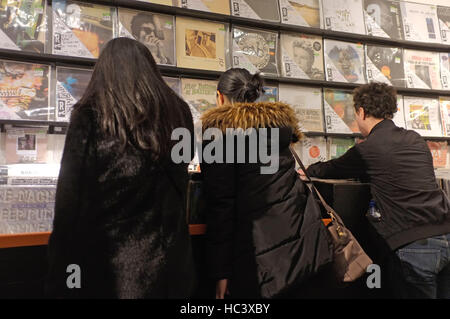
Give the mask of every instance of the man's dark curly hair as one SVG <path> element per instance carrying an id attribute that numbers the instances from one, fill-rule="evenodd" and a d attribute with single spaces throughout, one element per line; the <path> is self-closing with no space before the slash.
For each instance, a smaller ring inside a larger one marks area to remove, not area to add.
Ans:
<path id="1" fill-rule="evenodd" d="M 392 119 L 395 112 L 397 112 L 397 93 L 395 88 L 384 83 L 372 82 L 354 89 L 353 94 L 354 107 L 356 111 L 361 107 L 363 108 L 366 115 L 380 119 Z"/>

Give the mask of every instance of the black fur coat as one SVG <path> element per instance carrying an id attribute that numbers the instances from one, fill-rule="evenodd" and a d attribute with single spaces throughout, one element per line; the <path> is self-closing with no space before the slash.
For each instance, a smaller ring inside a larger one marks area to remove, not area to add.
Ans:
<path id="1" fill-rule="evenodd" d="M 151 160 L 149 152 L 128 147 L 122 152 L 116 139 L 103 137 L 99 132 L 93 112 L 88 109 L 81 109 L 73 114 L 67 134 L 56 195 L 54 226 L 49 243 L 49 269 L 45 287 L 47 296 L 59 298 L 187 298 L 192 292 L 195 278 L 190 239 L 185 213 L 185 202 L 187 179 L 187 164 L 176 165 L 169 160 L 158 164 Z M 81 272 L 81 288 L 68 289 L 66 281 L 71 274 L 66 271 L 69 264 L 79 265 Z"/>

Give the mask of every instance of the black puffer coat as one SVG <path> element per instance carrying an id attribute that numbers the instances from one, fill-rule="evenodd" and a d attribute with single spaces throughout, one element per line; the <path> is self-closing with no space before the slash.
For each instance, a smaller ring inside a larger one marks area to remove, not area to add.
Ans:
<path id="1" fill-rule="evenodd" d="M 94 113 L 86 107 L 73 112 L 67 135 L 56 195 L 54 226 L 49 243 L 49 269 L 45 292 L 50 297 L 104 298 L 184 298 L 190 296 L 195 278 L 189 233 L 185 213 L 185 200 L 188 175 L 187 164 L 175 165 L 170 159 L 159 163 L 152 161 L 150 152 L 130 147 L 121 152 L 118 139 L 101 136 Z M 65 271 L 70 264 L 77 264 L 81 270 L 81 288 L 69 289 L 65 283 L 69 274 Z M 186 116 L 191 116 L 186 106 Z"/>
<path id="2" fill-rule="evenodd" d="M 252 147 L 248 136 L 245 151 L 246 157 L 244 162 L 236 163 L 210 163 L 204 157 L 201 165 L 206 200 L 207 228 L 207 251 L 208 269 L 213 280 L 229 278 L 229 288 L 232 298 L 258 298 L 264 295 L 262 291 L 271 285 L 280 286 L 289 281 L 296 268 L 301 269 L 305 277 L 331 261 L 331 248 L 328 244 L 316 246 L 312 241 L 304 240 L 299 230 L 304 220 L 304 213 L 307 201 L 306 187 L 295 170 L 294 160 L 289 149 L 290 144 L 299 140 L 301 136 L 294 111 L 288 105 L 281 103 L 250 103 L 219 107 L 209 110 L 202 117 L 203 130 L 207 132 L 209 128 L 216 128 L 223 132 L 230 128 L 246 130 L 264 128 L 278 128 L 279 139 L 274 141 L 279 143 L 279 156 L 273 156 L 272 164 L 278 160 L 278 169 L 270 174 L 261 174 L 261 168 L 269 166 L 260 156 L 255 162 L 250 155 L 251 150 L 267 154 L 276 150 L 271 140 L 272 133 L 267 137 L 260 131 L 255 130 L 258 142 Z M 203 151 L 205 157 L 213 143 L 205 140 Z M 304 265 L 295 264 L 300 256 L 309 263 Z M 260 144 L 264 140 L 268 142 L 269 153 Z M 238 139 L 225 134 L 224 141 Z M 225 160 L 229 153 L 224 145 L 223 157 Z M 235 150 L 234 155 L 242 154 Z"/>

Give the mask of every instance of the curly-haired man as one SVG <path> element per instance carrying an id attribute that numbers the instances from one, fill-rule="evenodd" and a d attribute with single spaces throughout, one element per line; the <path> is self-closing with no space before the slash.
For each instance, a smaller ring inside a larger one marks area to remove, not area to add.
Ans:
<path id="1" fill-rule="evenodd" d="M 387 264 L 387 276 L 394 292 L 394 297 L 409 298 L 450 298 L 450 205 L 449 201 L 437 184 L 434 172 L 432 156 L 424 139 L 416 132 L 397 127 L 391 119 L 397 110 L 396 92 L 393 87 L 379 83 L 369 83 L 354 90 L 354 105 L 356 120 L 361 132 L 368 139 L 356 145 L 339 158 L 326 162 L 311 165 L 307 170 L 310 176 L 322 178 L 359 178 L 369 181 L 373 198 L 381 213 L 381 217 L 371 222 L 384 243 L 389 247 L 390 252 Z"/>

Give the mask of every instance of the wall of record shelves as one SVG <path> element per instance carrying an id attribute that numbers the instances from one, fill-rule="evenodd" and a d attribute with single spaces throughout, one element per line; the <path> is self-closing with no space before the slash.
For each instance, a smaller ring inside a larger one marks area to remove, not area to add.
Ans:
<path id="1" fill-rule="evenodd" d="M 397 112 L 394 121 L 400 126 L 415 130 L 426 137 L 436 168 L 448 168 L 450 153 L 447 142 L 450 138 L 450 7 L 383 0 L 99 0 L 82 1 L 61 0 L 0 0 L 0 185 L 0 234 L 51 231 L 55 189 L 65 137 L 64 132 L 70 119 L 71 109 L 82 95 L 92 74 L 92 69 L 104 45 L 113 37 L 131 37 L 143 42 L 151 51 L 167 83 L 188 102 L 196 121 L 207 108 L 215 107 L 217 80 L 221 73 L 232 67 L 243 67 L 252 72 L 261 72 L 266 80 L 265 93 L 261 100 L 286 102 L 294 107 L 306 136 L 297 147 L 306 165 L 337 157 L 361 140 L 354 118 L 351 89 L 370 81 L 381 81 L 395 86 L 399 92 Z"/>

